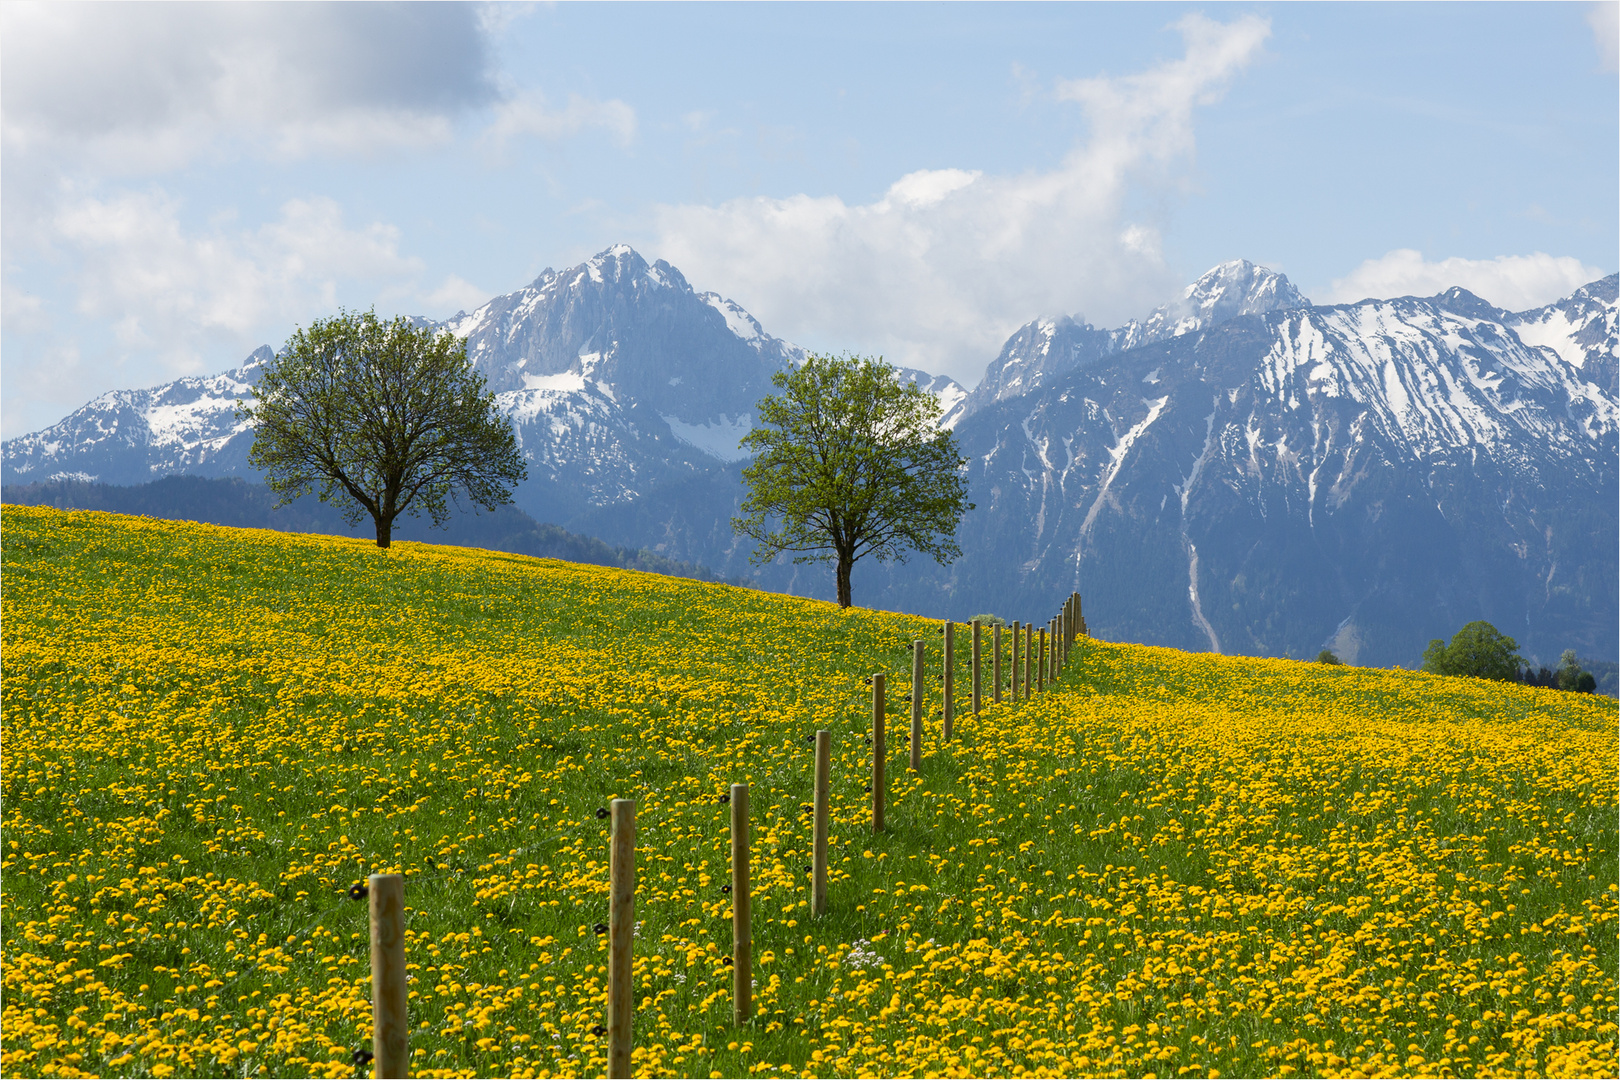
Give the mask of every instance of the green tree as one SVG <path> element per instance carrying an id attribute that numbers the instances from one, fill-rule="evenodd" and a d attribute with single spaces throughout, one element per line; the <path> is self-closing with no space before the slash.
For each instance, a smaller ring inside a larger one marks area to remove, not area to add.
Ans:
<path id="1" fill-rule="evenodd" d="M 1432 639 L 1424 654 L 1423 670 L 1437 674 L 1514 681 L 1524 660 L 1516 653 L 1516 640 L 1501 633 L 1489 623 L 1481 620 L 1468 623 L 1453 636 L 1449 645 L 1440 639 Z"/>
<path id="2" fill-rule="evenodd" d="M 1343 662 L 1330 649 L 1324 649 L 1319 652 L 1316 662 L 1329 665 L 1342 665 Z"/>
<path id="3" fill-rule="evenodd" d="M 319 487 L 322 502 L 335 502 L 352 526 L 366 513 L 374 519 L 378 547 L 390 547 L 393 524 L 401 514 L 427 511 L 436 527 L 448 519 L 447 501 L 462 495 L 489 510 L 510 501 L 511 488 L 527 476 L 511 424 L 497 412 L 483 377 L 467 364 L 464 342 L 447 333 L 415 328 L 404 317 L 382 324 L 372 312 L 346 312 L 295 331 L 282 352 L 265 366 L 256 387 L 256 402 L 239 404 L 238 413 L 255 427 L 249 462 L 264 471 L 282 506 Z"/>
<path id="4" fill-rule="evenodd" d="M 905 561 L 908 551 L 918 551 L 946 564 L 961 553 L 954 536 L 963 511 L 974 508 L 966 500 L 965 463 L 950 432 L 938 428 L 939 402 L 912 382 L 897 380 L 894 369 L 879 358 L 815 356 L 794 370 L 778 372 L 772 381 L 781 391 L 758 402 L 759 424 L 741 441 L 756 457 L 742 473 L 748 492 L 732 529 L 755 540 L 754 562 L 767 562 L 783 552 L 796 552 L 795 563 L 835 563 L 838 604 L 851 604 L 851 573 L 855 562 L 870 554 L 882 561 Z"/>
<path id="5" fill-rule="evenodd" d="M 1566 649 L 1562 654 L 1557 674 L 1558 686 L 1563 690 L 1581 692 L 1594 692 L 1596 684 L 1595 676 L 1583 670 L 1573 649 Z"/>

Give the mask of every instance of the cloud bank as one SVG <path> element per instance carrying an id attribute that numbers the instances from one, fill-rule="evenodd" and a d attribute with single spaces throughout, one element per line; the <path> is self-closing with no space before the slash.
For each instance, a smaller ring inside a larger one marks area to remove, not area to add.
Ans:
<path id="1" fill-rule="evenodd" d="M 1454 257 L 1430 263 L 1415 249 L 1396 249 L 1377 259 L 1367 260 L 1345 277 L 1333 280 L 1330 293 L 1319 302 L 1348 303 L 1372 297 L 1431 296 L 1457 285 L 1507 311 L 1520 311 L 1548 304 L 1605 275 L 1603 269 L 1584 265 L 1574 257 L 1557 257 L 1542 253 L 1477 260 Z"/>
<path id="2" fill-rule="evenodd" d="M 1035 314 L 1081 312 L 1095 321 L 1118 322 L 1160 301 L 1181 284 L 1162 258 L 1156 226 L 1130 219 L 1126 203 L 1132 185 L 1168 183 L 1192 155 L 1194 109 L 1218 100 L 1231 79 L 1255 59 L 1270 32 L 1269 20 L 1249 15 L 1222 24 L 1193 13 L 1173 24 L 1183 40 L 1184 55 L 1134 75 L 1058 82 L 1054 93 L 1082 109 L 1090 132 L 1052 171 L 1005 176 L 953 169 L 916 171 L 900 178 L 874 203 L 851 205 L 835 195 L 738 198 L 716 205 L 664 205 L 657 209 L 655 248 L 692 280 L 736 298 L 775 333 L 814 346 L 849 348 L 974 382 L 1010 332 Z"/>
<path id="3" fill-rule="evenodd" d="M 473 5 L 405 4 L 135 4 L 15 3 L 6 5 L 0 49 L 0 94 L 6 150 L 81 160 L 113 173 L 148 172 L 179 167 L 224 143 L 265 147 L 274 155 L 294 158 L 321 151 L 362 152 L 443 141 L 456 114 L 496 101 L 485 35 Z"/>

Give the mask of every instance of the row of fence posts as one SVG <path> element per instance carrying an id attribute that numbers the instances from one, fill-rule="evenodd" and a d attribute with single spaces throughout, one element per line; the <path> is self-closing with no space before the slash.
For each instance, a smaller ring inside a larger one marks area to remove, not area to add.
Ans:
<path id="1" fill-rule="evenodd" d="M 372 982 L 374 1075 L 380 1079 L 409 1076 L 403 874 L 370 875 L 367 888 Z M 631 1077 L 635 871 L 635 801 L 615 798 L 611 804 L 607 1002 L 608 1077 Z M 1079 593 L 1073 593 L 1056 616 L 1037 631 L 1032 624 L 1012 623 L 1009 692 L 1011 702 L 1027 701 L 1058 678 L 1078 638 L 1088 636 Z M 733 1023 L 741 1027 L 752 1018 L 752 992 L 749 785 L 730 785 Z M 831 731 L 819 729 L 814 735 L 814 779 L 811 913 L 818 918 L 827 912 L 828 835 L 830 823 Z M 871 675 L 872 699 L 871 828 L 876 833 L 885 830 L 886 674 Z M 920 773 L 922 761 L 925 641 L 913 641 L 910 710 L 909 769 Z M 955 623 L 943 624 L 942 739 L 953 740 Z M 981 620 L 972 620 L 971 707 L 976 715 L 983 705 Z M 1002 624 L 992 626 L 992 703 L 1003 701 Z"/>

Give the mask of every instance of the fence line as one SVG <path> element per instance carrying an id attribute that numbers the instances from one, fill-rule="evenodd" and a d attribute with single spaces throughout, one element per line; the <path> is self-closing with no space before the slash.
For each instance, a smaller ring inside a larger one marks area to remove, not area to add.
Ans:
<path id="1" fill-rule="evenodd" d="M 404 877 L 400 874 L 370 875 L 365 891 L 369 916 L 375 1076 L 408 1077 L 409 1064 L 404 915 Z M 615 798 L 611 804 L 607 989 L 608 1077 L 631 1077 L 634 1008 L 633 949 L 635 917 L 635 801 Z M 1029 701 L 1061 675 L 1063 664 L 1079 638 L 1087 635 L 1080 593 L 1073 593 L 1039 634 L 1038 652 L 1033 623 L 1012 623 L 1009 696 L 1012 702 Z M 752 1019 L 752 967 L 749 787 L 743 782 L 730 787 L 733 948 L 733 1024 L 739 1027 Z M 817 918 L 827 913 L 828 833 L 830 818 L 831 731 L 815 732 L 811 914 Z M 885 673 L 875 673 L 868 679 L 872 687 L 871 821 L 874 833 L 885 828 Z M 924 686 L 924 641 L 913 641 L 910 752 L 910 768 L 920 772 Z M 954 622 L 943 624 L 942 737 L 951 741 L 953 712 Z M 976 716 L 982 705 L 981 620 L 972 620 L 972 706 Z M 1002 701 L 1002 626 L 993 626 L 993 703 Z"/>

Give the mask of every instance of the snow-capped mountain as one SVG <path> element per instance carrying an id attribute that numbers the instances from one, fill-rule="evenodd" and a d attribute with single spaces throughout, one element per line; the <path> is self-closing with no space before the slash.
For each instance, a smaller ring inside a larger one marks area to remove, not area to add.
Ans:
<path id="1" fill-rule="evenodd" d="M 6 484 L 60 479 L 96 480 L 121 485 L 143 483 L 175 472 L 218 477 L 247 472 L 246 454 L 252 440 L 246 423 L 235 418 L 236 402 L 250 395 L 260 367 L 274 355 L 267 346 L 258 348 L 239 368 L 209 377 L 186 377 L 151 389 L 105 392 L 53 426 L 3 442 L 0 459 Z"/>
<path id="2" fill-rule="evenodd" d="M 1031 321 L 1011 336 L 982 379 L 944 419 L 945 426 L 954 427 L 972 413 L 992 403 L 1032 392 L 1067 372 L 1123 351 L 1203 329 L 1240 316 L 1308 306 L 1310 302 L 1282 275 L 1243 260 L 1233 260 L 1211 269 L 1188 287 L 1175 303 L 1159 308 L 1143 320 L 1110 330 L 1099 330 L 1083 320 L 1068 316 Z"/>
<path id="3" fill-rule="evenodd" d="M 1550 662 L 1566 647 L 1597 657 L 1620 652 L 1617 636 L 1617 405 L 1609 374 L 1620 351 L 1614 276 L 1538 311 L 1508 314 L 1457 288 L 1436 296 L 1315 307 L 1271 272 L 1237 262 L 1217 268 L 1187 291 L 1184 304 L 1116 330 L 1097 330 L 1071 319 L 1034 322 L 1014 335 L 973 393 L 979 403 L 950 417 L 969 465 L 971 512 L 958 533 L 965 555 L 948 569 L 917 560 L 897 568 L 856 567 L 857 602 L 926 613 L 1038 615 L 1073 588 L 1084 593 L 1090 627 L 1102 637 L 1229 652 L 1312 657 L 1324 646 L 1363 664 L 1417 664 L 1426 642 L 1483 617 L 1517 638 L 1526 654 Z M 592 516 L 584 530 L 736 574 L 748 569 L 724 522 L 741 493 L 734 473 L 678 486 Z M 771 587 L 825 593 L 824 573 L 773 566 L 760 575 Z"/>
<path id="4" fill-rule="evenodd" d="M 518 505 L 543 521 L 561 523 L 595 508 L 636 500 L 655 488 L 700 475 L 745 456 L 738 443 L 752 427 L 755 403 L 771 390 L 771 375 L 806 358 L 804 350 L 772 336 L 741 306 L 713 292 L 696 292 L 679 271 L 662 260 L 649 264 L 630 247 L 618 244 L 567 270 L 546 270 L 529 286 L 438 324 L 467 340 L 469 361 L 484 375 L 502 412 L 512 418 L 531 476 L 515 495 Z M 21 483 L 67 477 L 130 485 L 174 473 L 214 476 L 254 475 L 245 461 L 252 434 L 235 416 L 236 401 L 250 396 L 260 365 L 273 354 L 264 346 L 238 369 L 205 379 L 184 379 L 152 389 L 104 394 L 50 428 L 5 442 L 3 449 L 4 482 Z M 901 377 L 919 381 L 949 409 L 966 395 L 965 389 L 946 377 L 906 370 Z"/>
<path id="5" fill-rule="evenodd" d="M 1615 320 L 1617 278 L 1611 276 L 1537 312 L 1508 314 L 1457 288 L 1434 297 L 1262 309 L 1043 372 L 1035 388 L 981 405 L 956 424 L 979 510 L 964 520 L 960 541 L 967 555 L 953 568 L 885 579 L 885 606 L 918 607 L 928 592 L 965 595 L 972 610 L 1037 610 L 1041 598 L 1082 591 L 1091 627 L 1099 636 L 1235 653 L 1312 656 L 1325 645 L 1362 664 L 1415 663 L 1426 641 L 1485 617 L 1545 660 L 1572 646 L 1603 657 L 1617 652 L 1617 432 L 1620 416 L 1609 373 L 1620 350 Z M 1028 372 L 1025 328 L 1002 355 Z"/>

